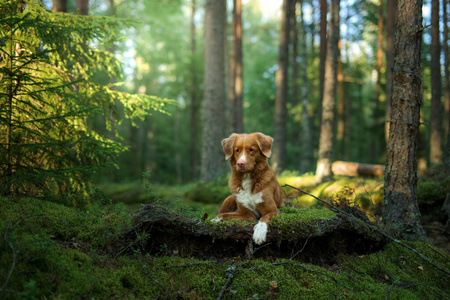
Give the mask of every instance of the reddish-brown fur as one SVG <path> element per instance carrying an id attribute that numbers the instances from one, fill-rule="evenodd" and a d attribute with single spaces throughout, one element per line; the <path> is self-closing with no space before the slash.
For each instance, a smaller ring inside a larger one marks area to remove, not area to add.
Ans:
<path id="1" fill-rule="evenodd" d="M 267 162 L 270 156 L 273 139 L 261 133 L 253 133 L 251 134 L 233 134 L 222 141 L 223 149 L 226 155 L 226 159 L 229 160 L 231 168 L 231 177 L 229 181 L 229 185 L 232 195 L 226 198 L 219 210 L 219 215 L 214 219 L 218 221 L 231 219 L 256 220 L 260 217 L 260 222 L 269 223 L 272 217 L 278 215 L 278 207 L 283 206 L 282 190 L 276 179 L 275 174 Z M 251 186 L 251 195 L 249 190 L 244 196 L 238 199 L 263 199 L 261 200 L 251 200 L 256 204 L 253 210 L 244 205 L 245 201 L 238 201 L 236 196 L 245 190 L 244 182 L 250 178 Z M 245 155 L 245 164 L 243 164 L 243 155 Z"/>

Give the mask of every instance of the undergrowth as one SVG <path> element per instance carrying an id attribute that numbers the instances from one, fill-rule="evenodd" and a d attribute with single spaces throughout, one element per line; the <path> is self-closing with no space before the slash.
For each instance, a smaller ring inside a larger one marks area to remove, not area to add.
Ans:
<path id="1" fill-rule="evenodd" d="M 389 244 L 381 251 L 368 255 L 340 255 L 334 265 L 314 265 L 293 259 L 280 259 L 260 260 L 237 257 L 233 260 L 199 260 L 192 258 L 182 258 L 167 250 L 167 245 L 157 245 L 158 249 L 151 255 L 142 251 L 141 245 L 152 241 L 151 233 L 142 232 L 126 247 L 121 241 L 125 233 L 132 229 L 132 218 L 125 204 L 98 200 L 95 205 L 82 209 L 33 198 L 0 198 L 0 299 L 46 299 L 50 298 L 71 299 L 87 298 L 106 299 L 114 298 L 141 299 L 215 299 L 220 295 L 227 299 L 235 298 L 242 299 L 328 299 L 332 298 L 369 299 L 450 299 L 449 277 L 409 250 L 394 243 Z M 225 179 L 221 179 L 218 189 L 209 189 L 199 183 L 184 186 L 181 190 L 173 189 L 166 193 L 176 197 L 172 198 L 158 195 L 164 188 L 145 183 L 141 203 L 161 204 L 187 217 L 206 220 L 205 211 L 213 218 L 223 196 L 229 192 Z M 324 197 L 336 205 L 359 205 L 364 208 L 361 198 L 366 200 L 376 208 L 375 200 L 382 192 L 379 178 L 364 182 L 337 177 L 338 184 L 334 183 L 321 186 L 298 186 L 313 194 Z M 271 226 L 276 227 L 283 221 L 311 223 L 320 222 L 320 218 L 332 218 L 334 213 L 324 209 L 316 203 L 309 205 L 295 205 L 298 198 L 292 191 L 287 193 L 288 206 L 281 209 L 281 214 L 273 219 Z M 418 189 L 419 199 L 426 203 L 439 203 L 446 189 L 431 180 L 421 180 Z M 404 242 L 447 270 L 450 269 L 450 257 L 442 251 L 428 244 Z M 212 194 L 219 203 L 206 203 L 184 199 L 183 195 L 200 190 Z M 281 183 L 291 184 L 298 179 L 281 178 Z M 331 186 L 340 187 L 327 197 Z M 296 218 L 301 211 L 301 219 Z"/>
<path id="2" fill-rule="evenodd" d="M 73 299 L 80 298 L 146 298 L 215 299 L 224 287 L 224 298 L 244 298 L 265 299 L 270 298 L 291 299 L 368 298 L 376 298 L 440 299 L 449 298 L 449 277 L 425 262 L 412 252 L 395 244 L 389 244 L 383 251 L 365 256 L 341 256 L 334 266 L 318 266 L 294 260 L 279 259 L 263 260 L 237 258 L 230 261 L 203 261 L 169 255 L 162 244 L 158 254 L 151 256 L 135 248 L 130 252 L 121 252 L 120 243 L 116 243 L 123 233 L 131 229 L 130 217 L 123 205 L 96 206 L 85 210 L 29 198 L 15 200 L 0 197 L 0 230 L 2 237 L 0 245 L 0 279 L 2 299 L 47 298 Z M 449 257 L 430 245 L 419 243 L 407 243 L 449 270 Z M 282 208 L 283 214 L 273 220 L 276 227 L 277 218 L 288 218 L 296 212 L 295 208 Z M 319 212 L 312 211 L 304 213 L 304 221 L 316 219 Z M 144 240 L 152 239 L 151 234 L 145 236 Z"/>

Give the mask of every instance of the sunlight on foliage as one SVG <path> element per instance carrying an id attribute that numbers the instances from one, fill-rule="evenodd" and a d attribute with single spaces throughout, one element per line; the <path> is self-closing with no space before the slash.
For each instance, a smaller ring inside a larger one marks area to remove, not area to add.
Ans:
<path id="1" fill-rule="evenodd" d="M 105 127 L 116 135 L 115 127 L 122 115 L 133 120 L 140 119 L 154 111 L 166 112 L 167 106 L 174 102 L 153 96 L 128 94 L 117 90 L 111 82 L 122 78 L 121 64 L 109 50 L 119 37 L 119 31 L 131 22 L 125 20 L 54 13 L 47 11 L 40 2 L 3 1 L 0 5 L 2 24 L 0 31 L 0 93 L 1 97 L 0 116 L 0 193 L 4 195 L 31 195 L 49 197 L 73 194 L 72 199 L 67 199 L 66 204 L 83 205 L 77 197 L 87 199 L 92 189 L 90 182 L 92 174 L 102 168 L 115 164 L 117 156 L 128 148 L 93 130 L 91 121 L 102 119 Z"/>

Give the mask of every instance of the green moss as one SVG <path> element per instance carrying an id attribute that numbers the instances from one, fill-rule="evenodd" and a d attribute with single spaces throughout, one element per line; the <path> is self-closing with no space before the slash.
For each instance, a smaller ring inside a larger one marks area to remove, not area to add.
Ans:
<path id="1" fill-rule="evenodd" d="M 19 222 L 22 225 L 16 229 L 20 232 L 26 232 L 30 234 L 45 234 L 53 237 L 58 240 L 69 241 L 76 244 L 80 247 L 87 244 L 91 247 L 104 247 L 111 242 L 125 231 L 131 227 L 131 219 L 123 204 L 119 204 L 108 206 L 92 206 L 86 210 L 71 207 L 31 198 L 23 198 L 18 201 L 14 201 L 4 198 L 0 198 L 1 216 L 9 223 Z"/>
<path id="2" fill-rule="evenodd" d="M 191 188 L 184 193 L 184 199 L 188 201 L 200 203 L 215 204 L 220 206 L 225 199 L 230 195 L 230 191 L 228 185 L 227 178 L 222 178 L 222 179 L 209 183 L 200 182 L 196 184 Z"/>
<path id="3" fill-rule="evenodd" d="M 249 299 L 273 298 L 286 299 L 331 299 L 335 298 L 366 299 L 396 298 L 403 299 L 446 299 L 449 294 L 448 276 L 427 263 L 414 253 L 396 244 L 390 244 L 382 251 L 366 256 L 341 256 L 334 266 L 318 266 L 300 262 L 274 258 L 269 261 L 240 259 L 225 261 L 203 261 L 192 258 L 182 258 L 174 256 L 151 256 L 136 251 L 130 254 L 117 257 L 110 255 L 99 239 L 109 240 L 108 234 L 121 228 L 121 208 L 98 207 L 88 212 L 31 199 L 15 201 L 0 198 L 0 233 L 9 243 L 0 242 L 0 282 L 4 283 L 13 263 L 13 248 L 16 255 L 16 262 L 7 285 L 0 295 L 1 299 L 46 298 L 77 299 L 84 298 L 109 299 L 113 298 L 140 299 L 167 298 L 167 292 L 172 298 L 195 299 L 215 299 L 229 276 L 234 276 L 231 284 L 226 290 L 224 298 Z M 329 210 L 299 210 L 286 207 L 281 209 L 282 214 L 274 218 L 270 226 L 283 226 L 295 221 L 311 225 L 335 215 Z M 428 244 L 419 243 L 407 243 L 444 268 L 450 270 L 449 256 Z M 241 220 L 214 223 L 218 226 L 242 225 Z"/>
<path id="4" fill-rule="evenodd" d="M 434 205 L 434 204 L 439 205 L 443 203 L 447 193 L 450 193 L 450 177 L 446 177 L 444 181 L 437 181 L 433 179 L 422 178 L 418 182 L 417 191 L 417 195 L 419 204 Z"/>

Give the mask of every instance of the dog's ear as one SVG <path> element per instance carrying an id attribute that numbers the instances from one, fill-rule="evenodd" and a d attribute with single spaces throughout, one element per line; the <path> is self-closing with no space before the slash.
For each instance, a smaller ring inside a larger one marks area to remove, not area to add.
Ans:
<path id="1" fill-rule="evenodd" d="M 267 135 L 265 135 L 261 133 L 256 133 L 257 141 L 259 147 L 264 156 L 266 156 L 268 159 L 271 155 L 271 151 L 273 140 L 273 138 Z"/>
<path id="2" fill-rule="evenodd" d="M 228 160 L 232 157 L 234 150 L 234 144 L 237 134 L 234 133 L 229 136 L 229 137 L 222 140 L 223 151 L 226 153 L 225 159 Z"/>

